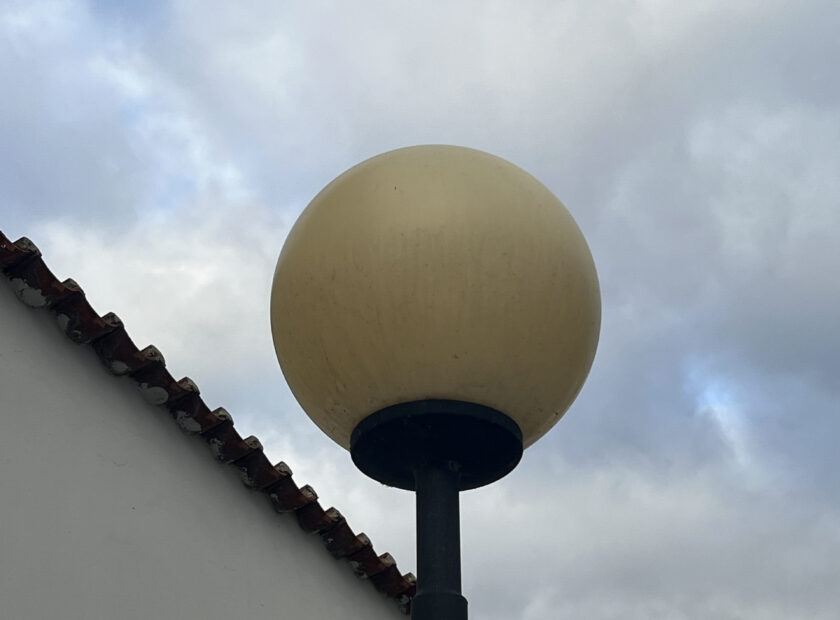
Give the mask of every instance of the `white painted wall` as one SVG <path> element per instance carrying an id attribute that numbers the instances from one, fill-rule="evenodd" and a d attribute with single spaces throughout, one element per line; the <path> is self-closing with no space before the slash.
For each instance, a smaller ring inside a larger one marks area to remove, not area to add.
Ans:
<path id="1" fill-rule="evenodd" d="M 318 620 L 353 618 L 370 620 L 404 618 L 394 603 L 354 576 L 346 562 L 334 560 L 324 549 L 319 537 L 303 533 L 292 515 L 276 515 L 262 495 L 247 491 L 232 468 L 215 463 L 204 441 L 183 435 L 166 411 L 146 404 L 129 380 L 110 377 L 91 350 L 71 343 L 54 325 L 52 314 L 21 305 L 3 279 L 0 283 L 0 617 L 15 620 L 114 620 L 227 619 Z"/>

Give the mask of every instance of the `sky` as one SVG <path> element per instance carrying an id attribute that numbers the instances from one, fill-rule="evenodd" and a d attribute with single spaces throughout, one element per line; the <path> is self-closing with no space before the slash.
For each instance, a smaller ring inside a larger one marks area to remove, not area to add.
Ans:
<path id="1" fill-rule="evenodd" d="M 390 551 L 403 571 L 415 571 L 413 495 L 371 482 L 353 468 L 349 455 L 312 425 L 286 387 L 272 348 L 267 303 L 272 273 L 286 234 L 303 208 L 330 180 L 359 161 L 397 147 L 427 143 L 459 144 L 496 153 L 534 174 L 566 204 L 589 242 L 601 281 L 603 316 L 599 349 L 587 383 L 568 413 L 507 478 L 462 496 L 463 581 L 473 619 L 837 619 L 840 608 L 840 380 L 840 242 L 840 36 L 840 7 L 828 1 L 473 1 L 143 2 L 0 0 L 0 228 L 9 238 L 31 237 L 57 276 L 77 280 L 98 312 L 116 311 L 139 347 L 156 344 L 174 375 L 195 379 L 208 405 L 228 408 L 242 436 L 258 435 L 272 461 L 287 461 L 299 484 L 309 483 L 381 552 Z"/>

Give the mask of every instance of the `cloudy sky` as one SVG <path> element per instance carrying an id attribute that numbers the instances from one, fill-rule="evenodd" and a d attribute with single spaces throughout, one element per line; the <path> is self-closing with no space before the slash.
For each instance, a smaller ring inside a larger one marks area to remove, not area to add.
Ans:
<path id="1" fill-rule="evenodd" d="M 570 411 L 505 480 L 462 496 L 464 587 L 473 619 L 748 619 L 837 618 L 840 613 L 840 380 L 840 243 L 840 9 L 834 1 L 564 1 L 148 2 L 0 1 L 0 227 L 9 237 L 30 236 L 58 276 L 77 279 L 98 311 L 119 313 L 138 345 L 156 344 L 175 375 L 193 377 L 209 404 L 231 410 L 241 434 L 260 436 L 271 459 L 288 461 L 299 483 L 313 484 L 325 506 L 335 505 L 406 571 L 414 571 L 413 497 L 375 484 L 353 469 L 348 455 L 312 426 L 290 395 L 274 358 L 268 323 L 268 295 L 274 263 L 289 228 L 310 199 L 339 172 L 376 153 L 415 143 L 452 143 L 483 149 L 513 161 L 535 175 L 566 203 L 589 241 L 602 282 L 603 322 L 600 347 L 589 380 Z"/>

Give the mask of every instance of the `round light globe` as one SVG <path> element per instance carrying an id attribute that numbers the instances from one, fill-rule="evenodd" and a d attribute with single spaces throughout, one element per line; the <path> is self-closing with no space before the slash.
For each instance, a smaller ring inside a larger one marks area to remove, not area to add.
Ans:
<path id="1" fill-rule="evenodd" d="M 303 409 L 328 436 L 349 450 L 353 429 L 366 417 L 389 406 L 434 398 L 488 406 L 516 421 L 526 448 L 551 428 L 571 405 L 587 376 L 595 354 L 600 329 L 600 296 L 596 270 L 586 242 L 567 209 L 547 188 L 525 171 L 502 159 L 477 150 L 451 146 L 415 146 L 384 153 L 355 166 L 334 180 L 313 199 L 290 231 L 276 266 L 271 297 L 271 324 L 277 356 L 287 382 Z"/>

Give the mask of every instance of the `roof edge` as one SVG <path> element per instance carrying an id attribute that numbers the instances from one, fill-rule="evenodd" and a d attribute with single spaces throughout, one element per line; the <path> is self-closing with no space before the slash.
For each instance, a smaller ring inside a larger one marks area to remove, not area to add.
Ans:
<path id="1" fill-rule="evenodd" d="M 370 581 L 378 591 L 395 600 L 404 614 L 410 613 L 411 601 L 416 591 L 416 579 L 412 573 L 401 574 L 389 553 L 378 555 L 366 534 L 355 534 L 337 508 L 323 509 L 314 490 L 309 486 L 298 487 L 293 479 L 291 468 L 282 461 L 273 466 L 264 453 L 262 443 L 255 437 L 242 438 L 235 428 L 232 416 L 222 407 L 211 410 L 201 397 L 198 386 L 188 377 L 177 380 L 170 374 L 160 351 L 152 345 L 139 350 L 127 333 L 121 320 L 113 312 L 101 316 L 90 306 L 81 287 L 72 278 L 59 282 L 44 262 L 36 245 L 25 236 L 12 243 L 0 230 L 0 269 L 10 282 L 17 297 L 27 306 L 51 310 L 62 330 L 74 343 L 90 347 L 111 374 L 130 377 L 148 403 L 166 408 L 183 432 L 202 438 L 208 445 L 216 460 L 236 467 L 245 486 L 266 496 L 275 512 L 294 512 L 301 529 L 320 536 L 327 551 L 335 558 L 348 560 L 356 576 Z"/>

